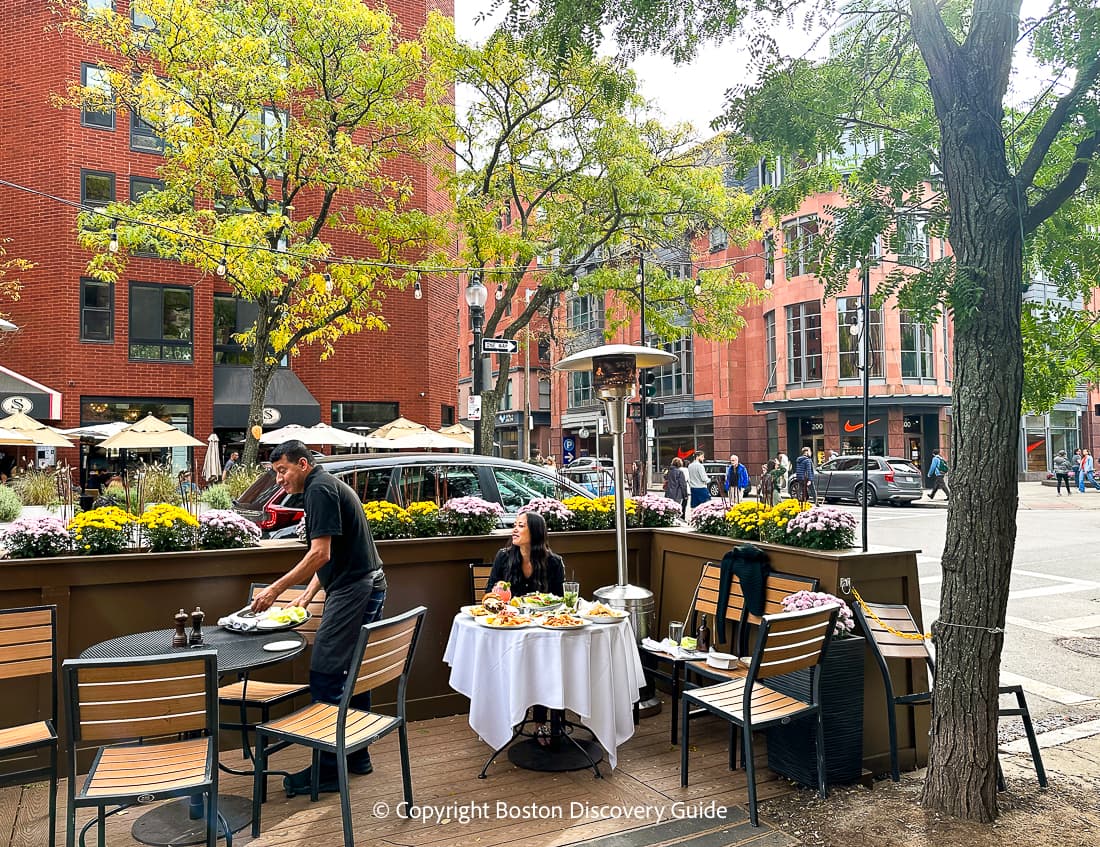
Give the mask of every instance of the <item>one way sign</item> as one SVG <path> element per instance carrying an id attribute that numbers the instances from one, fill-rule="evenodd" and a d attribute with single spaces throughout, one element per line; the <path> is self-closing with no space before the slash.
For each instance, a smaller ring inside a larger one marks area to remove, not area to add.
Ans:
<path id="1" fill-rule="evenodd" d="M 486 337 L 482 339 L 482 354 L 496 353 L 516 354 L 519 348 L 518 340 L 500 337 L 496 338 L 492 337 Z"/>

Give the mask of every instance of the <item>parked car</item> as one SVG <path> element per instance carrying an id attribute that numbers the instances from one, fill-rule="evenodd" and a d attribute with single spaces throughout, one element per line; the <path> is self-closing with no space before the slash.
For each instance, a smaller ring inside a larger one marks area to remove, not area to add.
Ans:
<path id="1" fill-rule="evenodd" d="M 570 466 L 561 472 L 565 478 L 585 488 L 594 496 L 611 495 L 615 493 L 613 471 L 603 467 L 587 467 L 577 468 Z"/>
<path id="2" fill-rule="evenodd" d="M 613 472 L 614 466 L 613 458 L 609 457 L 599 457 L 585 456 L 576 459 L 567 465 L 566 469 L 570 470 L 593 469 L 597 467 L 605 468 Z"/>
<path id="3" fill-rule="evenodd" d="M 501 504 L 505 510 L 504 523 L 512 526 L 519 508 L 534 499 L 542 497 L 593 496 L 585 487 L 542 467 L 522 462 L 491 457 L 435 453 L 395 453 L 325 457 L 317 463 L 350 485 L 363 501 L 388 500 L 403 506 L 415 501 L 433 501 L 439 504 L 456 497 L 475 496 Z M 275 473 L 269 469 L 235 501 L 235 511 L 257 523 L 267 534 L 297 524 L 303 516 L 299 495 L 289 495 L 275 480 Z"/>
<path id="4" fill-rule="evenodd" d="M 711 497 L 722 497 L 724 494 L 725 479 L 727 464 L 726 462 L 713 461 L 708 461 L 704 459 L 703 463 L 710 480 L 708 490 Z"/>
<path id="5" fill-rule="evenodd" d="M 868 457 L 868 482 L 866 492 L 863 487 L 862 455 L 850 456 L 838 456 L 824 463 L 816 470 L 814 482 L 818 498 L 828 502 L 842 499 L 860 501 L 865 500 L 869 506 L 881 501 L 904 505 L 923 497 L 922 475 L 919 469 L 906 458 L 873 456 Z M 797 484 L 792 472 L 792 484 Z"/>

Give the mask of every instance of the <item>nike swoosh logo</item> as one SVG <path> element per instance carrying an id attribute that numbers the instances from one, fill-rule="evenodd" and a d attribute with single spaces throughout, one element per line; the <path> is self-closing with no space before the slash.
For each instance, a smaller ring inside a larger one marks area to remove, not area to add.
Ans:
<path id="1" fill-rule="evenodd" d="M 844 431 L 851 433 L 857 432 L 863 428 L 863 424 L 853 424 L 849 421 L 845 421 L 844 426 Z M 878 422 L 882 419 L 875 419 L 868 421 L 868 425 L 870 425 Z"/>

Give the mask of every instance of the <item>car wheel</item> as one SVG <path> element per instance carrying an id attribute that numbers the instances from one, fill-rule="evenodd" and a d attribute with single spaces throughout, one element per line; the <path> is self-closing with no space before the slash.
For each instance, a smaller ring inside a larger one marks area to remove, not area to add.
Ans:
<path id="1" fill-rule="evenodd" d="M 866 506 L 873 506 L 877 504 L 878 498 L 876 491 L 872 485 L 868 485 L 864 493 L 864 487 L 861 485 L 856 488 L 856 498 L 858 502 L 866 502 Z"/>
<path id="2" fill-rule="evenodd" d="M 708 488 L 708 493 L 712 498 L 716 498 L 721 496 L 721 490 L 717 482 L 711 482 Z"/>

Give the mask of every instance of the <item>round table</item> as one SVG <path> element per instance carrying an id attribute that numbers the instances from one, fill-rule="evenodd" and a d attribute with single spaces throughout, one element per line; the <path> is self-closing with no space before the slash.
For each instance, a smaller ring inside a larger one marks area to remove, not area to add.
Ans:
<path id="1" fill-rule="evenodd" d="M 470 698 L 470 726 L 498 753 L 519 735 L 514 729 L 523 723 L 528 707 L 538 704 L 575 713 L 607 754 L 608 764 L 615 768 L 618 747 L 634 734 L 634 704 L 645 681 L 634 632 L 628 619 L 606 624 L 593 623 L 578 630 L 558 630 L 536 627 L 517 629 L 494 629 L 479 624 L 467 614 L 459 613 L 454 620 L 443 660 L 451 666 L 450 687 Z M 514 763 L 543 770 L 539 763 L 551 764 L 545 751 L 532 741 L 520 743 Z M 572 763 L 558 762 L 567 769 L 594 766 L 589 749 Z M 569 744 L 560 746 L 567 753 L 577 748 Z"/>
<path id="2" fill-rule="evenodd" d="M 175 629 L 169 629 L 138 633 L 107 640 L 91 646 L 81 653 L 81 658 L 131 658 L 168 654 L 191 649 L 216 649 L 219 675 L 240 673 L 283 662 L 298 656 L 305 648 L 307 642 L 301 634 L 291 631 L 239 632 L 212 626 L 202 628 L 204 643 L 195 647 L 171 647 Z M 162 847 L 206 843 L 205 819 L 200 798 L 182 798 L 161 805 L 144 814 L 134 822 L 131 835 L 140 843 Z M 252 818 L 252 798 L 218 794 L 219 813 L 225 820 L 231 832 L 237 832 L 248 825 Z M 295 641 L 294 647 L 274 652 L 263 649 L 264 645 L 279 641 Z"/>

